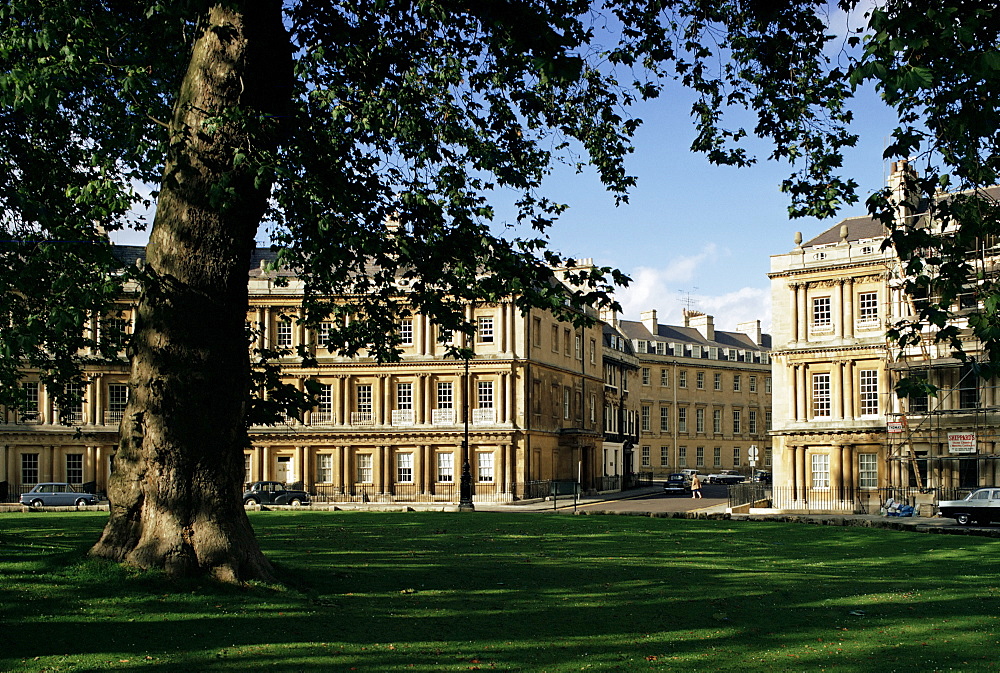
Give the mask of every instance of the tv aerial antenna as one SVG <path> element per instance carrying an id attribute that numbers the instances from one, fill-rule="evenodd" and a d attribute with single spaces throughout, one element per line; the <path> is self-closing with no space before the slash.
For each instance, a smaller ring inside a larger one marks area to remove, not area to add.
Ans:
<path id="1" fill-rule="evenodd" d="M 699 287 L 694 287 L 689 290 L 678 290 L 682 297 L 680 301 L 686 312 L 693 311 L 696 304 L 696 299 L 692 297 L 692 292 L 697 291 Z"/>

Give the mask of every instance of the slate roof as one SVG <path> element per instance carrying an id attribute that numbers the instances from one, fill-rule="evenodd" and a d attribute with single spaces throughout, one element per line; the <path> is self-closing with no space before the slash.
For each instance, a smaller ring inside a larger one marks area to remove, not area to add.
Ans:
<path id="1" fill-rule="evenodd" d="M 696 328 L 668 325 L 658 325 L 657 335 L 653 335 L 642 322 L 621 320 L 619 324 L 623 332 L 631 339 L 698 344 L 704 346 L 714 346 L 722 348 L 731 348 L 762 351 L 770 349 L 771 336 L 767 334 L 762 335 L 763 345 L 756 344 L 750 336 L 744 333 L 715 330 L 715 340 L 711 341 L 704 338 Z"/>

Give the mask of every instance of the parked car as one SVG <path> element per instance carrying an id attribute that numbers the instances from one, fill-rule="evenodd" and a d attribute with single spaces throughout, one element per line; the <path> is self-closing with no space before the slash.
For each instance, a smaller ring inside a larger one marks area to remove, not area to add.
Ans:
<path id="1" fill-rule="evenodd" d="M 699 470 L 695 469 L 682 469 L 681 472 L 688 477 L 688 480 L 694 476 L 699 474 Z"/>
<path id="2" fill-rule="evenodd" d="M 752 482 L 769 484 L 772 483 L 772 472 L 765 470 L 758 470 L 753 474 Z"/>
<path id="3" fill-rule="evenodd" d="M 284 483 L 275 481 L 259 481 L 251 484 L 248 490 L 243 493 L 243 505 L 250 505 L 265 504 L 298 506 L 310 504 L 310 497 L 307 491 L 287 489 Z"/>
<path id="4" fill-rule="evenodd" d="M 988 524 L 994 521 L 1000 520 L 1000 488 L 989 487 L 979 489 L 970 493 L 964 500 L 942 501 L 938 503 L 938 508 L 942 516 L 953 518 L 961 525 L 968 525 L 972 523 Z"/>
<path id="5" fill-rule="evenodd" d="M 690 495 L 691 491 L 691 480 L 685 473 L 671 473 L 664 483 L 664 493 L 670 495 Z"/>
<path id="6" fill-rule="evenodd" d="M 735 484 L 744 482 L 746 477 L 735 470 L 721 470 L 721 472 L 710 474 L 706 477 L 706 481 L 711 484 Z"/>
<path id="7" fill-rule="evenodd" d="M 37 484 L 28 492 L 23 494 L 20 499 L 20 504 L 33 507 L 52 506 L 80 506 L 95 505 L 100 502 L 100 498 L 94 494 L 82 492 L 75 489 L 73 485 L 65 482 L 46 482 Z"/>

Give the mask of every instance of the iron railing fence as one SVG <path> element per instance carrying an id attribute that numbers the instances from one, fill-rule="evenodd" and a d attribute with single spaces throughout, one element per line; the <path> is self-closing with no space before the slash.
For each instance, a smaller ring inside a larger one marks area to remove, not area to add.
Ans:
<path id="1" fill-rule="evenodd" d="M 796 489 L 756 483 L 744 483 L 730 486 L 728 490 L 729 507 L 751 505 L 798 512 L 846 512 L 864 514 L 879 514 L 890 500 L 897 505 L 917 506 L 920 502 L 962 499 L 975 488 L 934 488 L 898 487 L 822 489 Z"/>

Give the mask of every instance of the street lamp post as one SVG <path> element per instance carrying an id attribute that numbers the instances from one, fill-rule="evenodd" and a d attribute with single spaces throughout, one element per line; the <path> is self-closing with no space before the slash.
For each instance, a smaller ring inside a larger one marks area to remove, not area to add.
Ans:
<path id="1" fill-rule="evenodd" d="M 462 444 L 462 472 L 460 480 L 460 490 L 459 511 L 475 511 L 472 495 L 472 479 L 470 462 L 469 429 L 470 393 L 469 359 L 471 354 L 469 350 L 463 348 L 462 355 L 464 362 L 464 379 L 463 412 L 464 428 Z"/>

